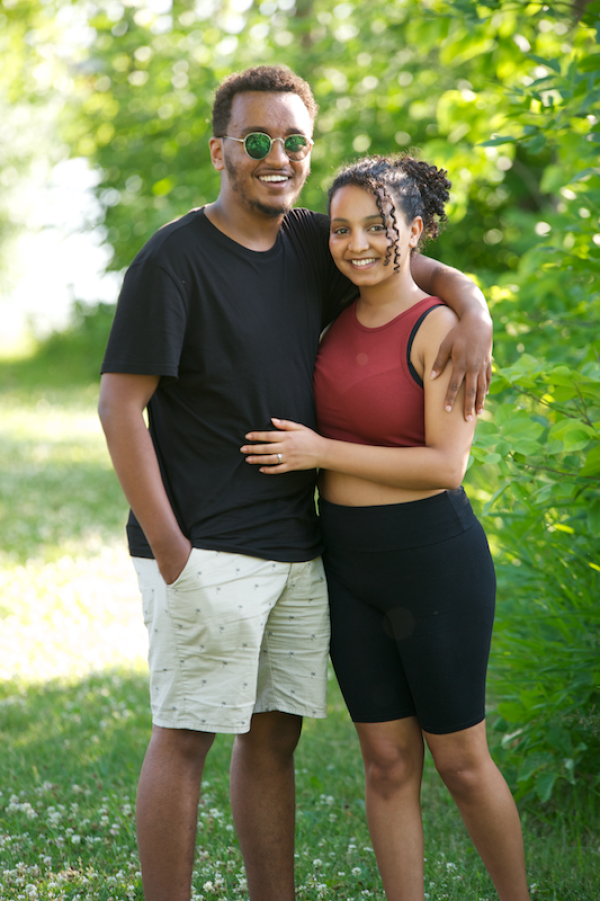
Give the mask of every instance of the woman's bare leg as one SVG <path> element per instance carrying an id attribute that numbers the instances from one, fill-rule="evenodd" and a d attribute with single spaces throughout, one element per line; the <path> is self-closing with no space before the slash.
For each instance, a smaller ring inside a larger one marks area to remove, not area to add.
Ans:
<path id="1" fill-rule="evenodd" d="M 379 869 L 388 901 L 423 901 L 423 834 L 420 804 L 420 793 L 424 753 L 422 733 L 416 718 L 409 717 L 384 723 L 356 724 L 365 767 L 366 807 L 368 825 Z"/>
<path id="2" fill-rule="evenodd" d="M 444 735 L 424 734 L 439 773 L 457 805 L 470 836 L 488 871 L 501 901 L 529 901 L 521 827 L 517 808 L 508 786 L 489 753 L 484 721 L 476 726 L 454 733 Z"/>

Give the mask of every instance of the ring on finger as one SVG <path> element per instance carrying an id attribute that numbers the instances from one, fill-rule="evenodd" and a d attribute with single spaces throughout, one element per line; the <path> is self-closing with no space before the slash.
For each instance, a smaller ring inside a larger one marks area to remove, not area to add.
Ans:
<path id="1" fill-rule="evenodd" d="M 282 462 L 282 454 L 280 453 L 277 454 L 279 464 L 283 463 Z"/>

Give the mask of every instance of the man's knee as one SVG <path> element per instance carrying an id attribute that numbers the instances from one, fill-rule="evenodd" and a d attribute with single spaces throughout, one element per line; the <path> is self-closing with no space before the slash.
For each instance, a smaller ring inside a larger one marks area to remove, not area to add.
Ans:
<path id="1" fill-rule="evenodd" d="M 236 736 L 235 742 L 238 749 L 242 749 L 246 753 L 285 758 L 290 757 L 296 749 L 302 731 L 302 717 L 277 711 L 253 714 L 250 731 L 244 734 Z"/>
<path id="2" fill-rule="evenodd" d="M 176 729 L 153 726 L 152 734 L 149 747 L 154 754 L 159 754 L 163 756 L 175 757 L 187 762 L 203 762 L 215 739 L 215 734 L 185 729 Z"/>

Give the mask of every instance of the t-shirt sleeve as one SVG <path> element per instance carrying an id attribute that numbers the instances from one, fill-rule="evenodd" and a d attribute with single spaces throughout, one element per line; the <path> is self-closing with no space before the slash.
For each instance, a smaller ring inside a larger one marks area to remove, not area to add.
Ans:
<path id="1" fill-rule="evenodd" d="M 331 323 L 345 308 L 355 300 L 358 295 L 358 288 L 343 275 L 331 260 L 332 270 L 328 289 L 323 307 L 322 328 Z"/>
<path id="2" fill-rule="evenodd" d="M 101 371 L 105 373 L 120 373 L 177 377 L 181 353 L 187 322 L 187 305 L 182 289 L 173 276 L 162 266 L 151 260 L 146 260 L 132 265 L 127 272 L 119 299 Z"/>
<path id="3" fill-rule="evenodd" d="M 329 241 L 330 221 L 328 216 L 317 213 L 308 213 L 309 223 L 312 228 L 312 232 L 310 236 L 313 254 L 312 258 L 313 262 L 319 261 L 319 265 L 322 275 L 324 287 L 322 309 L 322 329 L 335 319 L 358 295 L 358 290 L 338 269 L 332 259 L 329 249 Z M 307 213 L 302 210 L 298 212 Z"/>

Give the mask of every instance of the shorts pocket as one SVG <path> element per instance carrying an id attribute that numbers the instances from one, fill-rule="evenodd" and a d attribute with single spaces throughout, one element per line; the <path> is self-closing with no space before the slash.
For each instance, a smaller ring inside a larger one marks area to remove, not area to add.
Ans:
<path id="1" fill-rule="evenodd" d="M 143 620 L 146 627 L 150 627 L 154 617 L 156 592 L 154 587 L 154 583 L 156 579 L 157 571 L 155 560 L 143 558 L 133 558 L 133 564 L 137 575 L 137 579 L 142 601 Z"/>
<path id="2" fill-rule="evenodd" d="M 198 549 L 192 547 L 188 558 L 184 567 L 175 581 L 171 583 L 165 583 L 168 590 L 178 587 L 181 583 L 185 582 L 194 571 L 193 563 L 193 559 L 198 552 Z"/>

